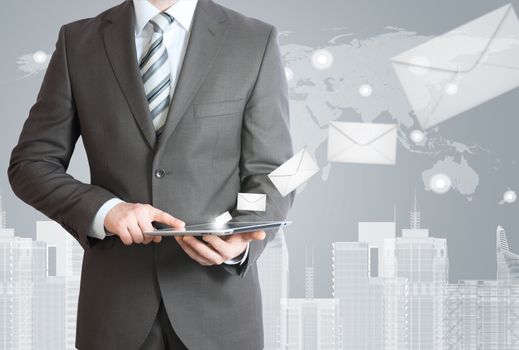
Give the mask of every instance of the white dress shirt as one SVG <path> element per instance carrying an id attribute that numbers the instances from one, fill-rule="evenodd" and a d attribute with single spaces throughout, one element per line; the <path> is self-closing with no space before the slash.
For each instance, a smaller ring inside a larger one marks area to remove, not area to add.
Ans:
<path id="1" fill-rule="evenodd" d="M 170 68 L 171 77 L 170 96 L 173 96 L 174 91 L 185 53 L 191 30 L 191 25 L 196 5 L 198 0 L 179 0 L 165 11 L 175 19 L 171 26 L 163 33 L 163 43 L 166 47 Z M 161 11 L 153 5 L 147 0 L 133 0 L 135 12 L 135 40 L 137 61 L 139 62 L 148 49 L 153 33 L 153 28 L 149 21 Z M 103 240 L 106 235 L 113 235 L 113 233 L 105 230 L 104 225 L 105 218 L 108 212 L 116 205 L 124 201 L 118 198 L 112 198 L 103 204 L 96 214 L 92 227 L 88 235 Z M 246 249 L 241 258 L 239 257 L 225 261 L 226 264 L 243 264 L 248 254 L 249 248 L 248 243 Z"/>

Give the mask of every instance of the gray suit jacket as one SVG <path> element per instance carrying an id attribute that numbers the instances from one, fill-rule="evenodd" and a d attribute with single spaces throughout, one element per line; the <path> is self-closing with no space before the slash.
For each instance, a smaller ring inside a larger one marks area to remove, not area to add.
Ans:
<path id="1" fill-rule="evenodd" d="M 259 349 L 263 348 L 262 306 L 256 261 L 275 233 L 268 231 L 266 240 L 251 242 L 249 256 L 244 265 L 226 265 L 202 266 L 188 256 L 171 236 L 158 244 L 125 246 L 115 235 L 101 240 L 86 235 L 98 208 L 111 197 L 118 197 L 129 202 L 148 203 L 190 223 L 205 222 L 228 210 L 240 221 L 285 219 L 294 195 L 282 198 L 266 175 L 293 156 L 289 127 L 288 90 L 275 27 L 259 20 L 247 17 L 210 0 L 199 0 L 194 16 L 190 40 L 165 127 L 158 138 L 152 124 L 135 54 L 133 2 L 127 0 L 95 17 L 63 25 L 37 98 L 22 129 L 18 143 L 12 151 L 8 172 L 11 187 L 19 198 L 62 225 L 85 248 L 77 320 L 76 346 L 80 349 L 138 349 L 149 332 L 162 296 L 174 329 L 189 349 Z M 91 184 L 82 183 L 66 173 L 78 136 L 83 140 L 89 161 Z M 268 199 L 266 213 L 246 213 L 234 211 L 238 192 L 265 193 Z M 164 177 L 154 175 L 159 168 L 165 171 Z"/>

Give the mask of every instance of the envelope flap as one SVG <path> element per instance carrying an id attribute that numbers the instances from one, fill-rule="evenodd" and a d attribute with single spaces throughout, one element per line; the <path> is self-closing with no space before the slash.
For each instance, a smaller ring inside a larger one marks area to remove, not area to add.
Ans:
<path id="1" fill-rule="evenodd" d="M 292 176 L 296 174 L 301 171 L 309 171 L 316 170 L 317 166 L 305 148 L 297 153 L 285 163 L 270 173 L 269 176 L 273 177 L 286 176 Z"/>
<path id="2" fill-rule="evenodd" d="M 303 155 L 305 150 L 303 149 L 297 153 L 291 158 L 286 162 L 279 167 L 277 168 L 268 175 L 272 176 L 291 176 L 297 173 L 297 171 L 302 160 Z"/>
<path id="3" fill-rule="evenodd" d="M 458 72 L 470 71 L 477 65 L 495 37 L 506 18 L 509 14 L 515 15 L 512 5 L 508 4 L 472 21 L 465 24 L 398 55 L 392 58 L 393 62 L 409 65 L 418 69 L 434 69 Z"/>
<path id="4" fill-rule="evenodd" d="M 396 124 L 368 123 L 342 122 L 330 122 L 330 127 L 332 127 L 358 145 L 363 146 L 367 145 L 379 139 L 385 135 L 392 131 L 397 127 Z"/>

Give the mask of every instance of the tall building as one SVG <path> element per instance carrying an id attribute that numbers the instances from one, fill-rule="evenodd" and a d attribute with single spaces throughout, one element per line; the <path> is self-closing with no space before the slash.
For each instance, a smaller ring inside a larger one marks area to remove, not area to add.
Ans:
<path id="1" fill-rule="evenodd" d="M 7 216 L 6 212 L 3 208 L 3 204 L 2 197 L 0 194 L 0 230 L 8 228 L 7 227 Z"/>
<path id="2" fill-rule="evenodd" d="M 306 254 L 305 277 L 305 298 L 309 299 L 310 298 L 314 298 L 314 276 L 315 272 L 314 265 L 314 261 L 313 246 L 311 250 L 309 257 L 308 251 L 308 247 L 306 250 Z"/>
<path id="3" fill-rule="evenodd" d="M 447 289 L 446 301 L 447 311 L 446 315 L 447 337 L 447 348 L 454 350 L 476 349 L 493 350 L 519 350 L 519 256 L 510 252 L 505 230 L 499 225 L 496 230 L 497 280 L 476 281 L 460 281 L 456 284 L 449 285 Z"/>
<path id="4" fill-rule="evenodd" d="M 369 277 L 369 244 L 365 242 L 337 242 L 332 244 L 333 256 L 333 297 L 338 300 L 340 322 L 341 326 L 338 330 L 342 339 L 342 349 L 363 350 L 380 349 L 383 339 L 383 280 Z"/>
<path id="5" fill-rule="evenodd" d="M 508 338 L 508 348 L 511 350 L 519 350 L 519 283 L 514 282 L 509 285 L 510 291 L 508 309 L 508 322 L 507 326 Z"/>
<path id="6" fill-rule="evenodd" d="M 62 276 L 47 276 L 45 279 L 35 282 L 33 292 L 33 310 L 32 314 L 33 328 L 33 339 L 34 349 L 70 350 L 76 347 L 67 347 L 66 336 L 66 308 L 65 304 L 66 278 Z"/>
<path id="7" fill-rule="evenodd" d="M 383 345 L 380 349 L 389 350 L 410 350 L 408 338 L 409 330 L 409 308 L 408 304 L 409 300 L 409 287 L 407 279 L 403 278 L 384 278 L 383 325 L 384 334 Z"/>
<path id="8" fill-rule="evenodd" d="M 506 234 L 505 230 L 500 226 L 498 226 L 496 232 L 496 243 L 497 265 L 497 278 L 498 280 L 507 282 L 511 284 L 519 284 L 519 255 L 515 254 L 510 251 Z"/>
<path id="9" fill-rule="evenodd" d="M 289 270 L 288 251 L 283 230 L 280 230 L 272 241 L 270 241 L 261 255 L 258 259 L 258 270 L 262 296 L 263 319 L 264 329 L 264 350 L 277 350 L 282 348 L 282 344 L 286 342 L 282 333 L 283 314 L 281 308 L 281 300 L 288 298 L 288 278 Z"/>
<path id="10" fill-rule="evenodd" d="M 445 289 L 445 300 L 446 311 L 445 315 L 446 337 L 446 349 L 451 350 L 476 349 L 475 345 L 471 345 L 472 340 L 476 344 L 475 338 L 477 334 L 475 330 L 475 325 L 470 324 L 470 321 L 476 319 L 475 310 L 470 310 L 471 302 L 465 309 L 462 296 L 463 294 L 459 284 L 448 284 Z M 465 339 L 463 338 L 467 335 L 471 336 L 472 331 L 474 334 L 474 338 L 470 337 L 466 341 L 468 347 L 464 347 Z M 466 309 L 467 315 L 466 319 L 464 319 L 464 313 Z M 465 322 L 467 326 L 464 325 Z"/>
<path id="11" fill-rule="evenodd" d="M 282 299 L 282 308 L 286 316 L 287 321 L 286 326 L 286 342 L 283 349 L 290 350 L 333 350 L 340 349 L 340 345 L 338 337 L 337 328 L 339 320 L 339 300 L 330 298 L 290 298 L 288 299 Z"/>
<path id="12" fill-rule="evenodd" d="M 34 324 L 38 332 L 54 332 L 54 339 L 47 339 L 53 344 L 52 348 L 49 343 L 41 344 L 41 348 L 64 349 L 75 349 L 76 321 L 83 251 L 83 250 L 77 241 L 57 223 L 53 221 L 36 221 L 36 234 L 37 240 L 46 243 L 47 253 L 47 273 L 48 279 L 42 284 L 37 292 L 42 296 L 41 303 L 36 306 L 36 313 L 54 319 L 52 326 L 45 322 Z M 61 346 L 57 348 L 58 340 L 62 340 Z M 54 291 L 58 294 L 49 295 L 49 291 Z M 45 338 L 37 338 L 42 342 L 48 340 Z M 64 290 L 58 292 L 59 287 Z M 60 303 L 61 307 L 54 306 Z"/>
<path id="13" fill-rule="evenodd" d="M 510 349 L 507 344 L 507 320 L 508 298 L 506 289 L 498 281 L 466 280 L 447 287 L 446 301 L 447 307 L 446 317 L 447 333 L 447 349 L 457 350 L 474 349 L 497 350 Z"/>
<path id="14" fill-rule="evenodd" d="M 387 273 L 384 259 L 385 243 L 386 239 L 394 239 L 396 235 L 396 222 L 360 222 L 358 226 L 358 242 L 339 242 L 333 244 L 333 296 L 339 300 L 342 345 L 341 349 L 381 349 L 386 348 L 403 350 L 406 343 L 407 297 L 405 293 L 407 287 L 405 279 L 389 279 L 384 277 Z"/>
<path id="15" fill-rule="evenodd" d="M 0 349 L 46 349 L 59 350 L 75 349 L 76 313 L 83 251 L 79 244 L 57 222 L 41 221 L 36 223 L 36 239 L 16 237 L 13 229 L 6 228 L 6 216 L 0 196 L 0 316 Z"/>
<path id="16" fill-rule="evenodd" d="M 445 288 L 448 281 L 448 268 L 447 245 L 446 240 L 429 237 L 429 230 L 421 228 L 421 222 L 420 213 L 417 208 L 415 196 L 414 209 L 411 213 L 411 229 L 402 229 L 402 237 L 386 239 L 384 243 L 384 277 L 391 279 L 401 278 L 407 280 L 408 286 L 408 319 L 409 323 L 408 336 L 408 347 L 413 350 L 444 350 L 446 338 L 444 325 L 445 315 Z"/>
<path id="17" fill-rule="evenodd" d="M 508 295 L 507 316 L 507 325 L 506 329 L 507 335 L 507 349 L 514 350 L 519 350 L 519 255 L 512 253 L 509 249 L 508 243 L 505 230 L 501 226 L 497 226 L 496 235 L 497 244 L 496 248 L 497 254 L 497 277 L 499 284 L 505 288 Z"/>
<path id="18" fill-rule="evenodd" d="M 383 256 L 384 239 L 396 238 L 396 222 L 358 222 L 358 242 L 365 242 L 369 244 L 369 269 L 371 277 L 385 276 L 385 268 Z"/>
<path id="19" fill-rule="evenodd" d="M 12 350 L 34 349 L 32 332 L 33 328 L 33 294 L 35 282 L 45 280 L 45 248 L 44 243 L 34 241 L 30 238 L 14 237 L 14 231 L 3 228 L 0 233 L 0 316 L 0 349 Z"/>
<path id="20" fill-rule="evenodd" d="M 305 270 L 305 298 L 296 298 L 282 299 L 282 309 L 287 321 L 285 325 L 286 342 L 282 349 L 291 350 L 333 350 L 340 349 L 341 344 L 340 342 L 338 329 L 339 325 L 339 301 L 336 299 L 314 298 L 314 278 L 313 249 L 309 258 L 307 249 L 307 258 Z"/>
<path id="21" fill-rule="evenodd" d="M 369 326 L 367 330 L 367 349 L 370 350 L 384 349 L 384 334 L 385 330 L 384 317 L 385 301 L 384 297 L 385 291 L 385 279 L 377 277 L 375 278 L 369 278 L 368 299 L 366 311 L 366 316 Z"/>
<path id="22" fill-rule="evenodd" d="M 339 308 L 342 327 L 341 331 L 343 342 L 343 349 L 362 350 L 368 348 L 368 338 L 369 320 L 367 319 L 366 308 L 369 307 L 369 298 L 367 297 L 369 293 L 369 248 L 368 243 L 362 242 L 337 242 L 332 244 L 333 276 L 333 297 L 339 301 Z"/>

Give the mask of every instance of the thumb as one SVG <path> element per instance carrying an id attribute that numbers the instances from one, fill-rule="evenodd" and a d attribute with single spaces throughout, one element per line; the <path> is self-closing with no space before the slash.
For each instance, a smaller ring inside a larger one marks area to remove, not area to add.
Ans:
<path id="1" fill-rule="evenodd" d="M 249 240 L 263 240 L 266 236 L 266 235 L 265 231 L 256 231 L 252 232 L 243 234 L 247 236 L 243 237 L 244 239 Z"/>

